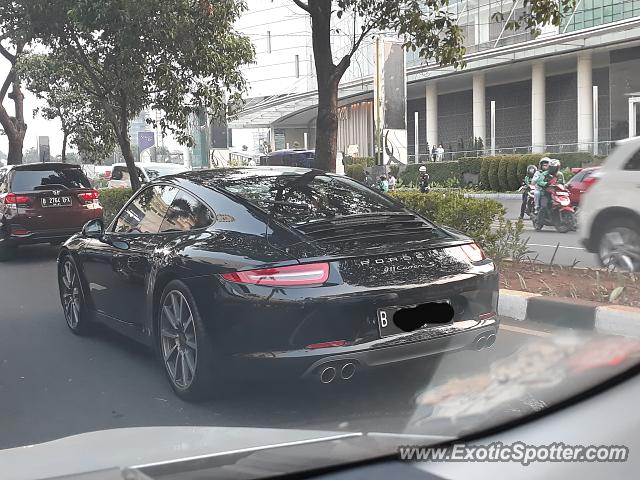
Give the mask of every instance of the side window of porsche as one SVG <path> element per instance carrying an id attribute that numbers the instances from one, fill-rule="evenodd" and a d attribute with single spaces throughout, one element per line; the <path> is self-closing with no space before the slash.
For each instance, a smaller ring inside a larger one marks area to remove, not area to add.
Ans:
<path id="1" fill-rule="evenodd" d="M 116 233 L 158 233 L 171 204 L 177 193 L 177 189 L 174 187 L 160 185 L 144 189 L 139 192 L 135 198 L 122 213 L 116 222 L 113 231 Z"/>
<path id="2" fill-rule="evenodd" d="M 180 191 L 175 197 L 163 222 L 160 232 L 183 231 L 189 231 L 202 228 L 205 228 L 213 223 L 214 219 L 213 215 L 207 206 L 186 192 Z"/>

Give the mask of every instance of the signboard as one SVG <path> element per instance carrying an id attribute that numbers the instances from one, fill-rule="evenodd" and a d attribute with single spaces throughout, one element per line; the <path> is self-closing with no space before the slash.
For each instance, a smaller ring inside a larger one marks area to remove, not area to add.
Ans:
<path id="1" fill-rule="evenodd" d="M 152 131 L 144 131 L 142 132 L 138 132 L 138 142 L 139 152 L 143 151 L 154 146 L 155 144 L 155 133 Z"/>
<path id="2" fill-rule="evenodd" d="M 384 164 L 407 164 L 406 76 L 405 53 L 401 41 L 379 38 L 376 40 L 375 59 L 374 92 L 374 114 L 376 129 L 376 141 L 378 152 L 382 154 Z"/>

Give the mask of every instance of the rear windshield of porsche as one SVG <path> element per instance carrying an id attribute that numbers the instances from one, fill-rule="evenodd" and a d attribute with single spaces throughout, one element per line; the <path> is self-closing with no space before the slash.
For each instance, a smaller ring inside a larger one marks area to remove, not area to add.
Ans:
<path id="1" fill-rule="evenodd" d="M 292 224 L 301 224 L 317 220 L 332 219 L 343 217 L 391 212 L 405 212 L 400 206 L 382 194 L 376 192 L 346 177 L 329 176 L 315 171 L 304 175 L 244 176 L 225 179 L 220 186 L 229 192 L 243 198 L 255 205 Z"/>

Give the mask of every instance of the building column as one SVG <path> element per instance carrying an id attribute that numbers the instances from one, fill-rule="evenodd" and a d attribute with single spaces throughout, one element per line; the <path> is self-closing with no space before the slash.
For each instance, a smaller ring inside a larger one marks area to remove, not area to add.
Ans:
<path id="1" fill-rule="evenodd" d="M 487 145 L 486 128 L 486 113 L 485 90 L 485 77 L 484 73 L 480 72 L 473 75 L 473 138 L 482 138 L 483 144 Z"/>
<path id="2" fill-rule="evenodd" d="M 546 89 L 545 64 L 541 62 L 532 64 L 532 129 L 531 133 L 532 139 L 532 153 L 543 153 L 546 148 Z"/>
<path id="3" fill-rule="evenodd" d="M 591 53 L 579 53 L 577 61 L 577 117 L 578 149 L 582 151 L 588 151 L 592 149 L 593 135 L 593 105 L 592 72 L 592 62 Z"/>
<path id="4" fill-rule="evenodd" d="M 438 99 L 437 86 L 436 82 L 429 82 L 426 86 L 426 141 L 429 145 L 429 149 L 438 144 Z"/>

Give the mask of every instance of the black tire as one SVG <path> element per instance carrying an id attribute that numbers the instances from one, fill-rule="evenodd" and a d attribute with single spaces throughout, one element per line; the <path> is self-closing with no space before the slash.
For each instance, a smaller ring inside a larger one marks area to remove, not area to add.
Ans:
<path id="1" fill-rule="evenodd" d="M 544 225 L 538 221 L 538 214 L 533 214 L 531 218 L 534 228 L 536 231 L 540 231 L 542 230 Z"/>
<path id="2" fill-rule="evenodd" d="M 599 229 L 596 244 L 598 257 L 601 265 L 604 267 L 636 272 L 640 272 L 640 258 L 636 255 L 640 255 L 640 227 L 634 219 L 618 217 L 607 222 Z M 616 231 L 629 233 L 629 238 L 623 238 L 618 252 L 606 252 L 608 239 L 608 235 Z M 625 255 L 629 259 L 626 261 L 620 261 Z M 636 256 L 628 255 L 635 252 Z M 614 253 L 617 258 L 611 258 Z M 608 256 L 608 261 L 604 258 Z M 630 260 L 631 265 L 627 264 Z"/>
<path id="3" fill-rule="evenodd" d="M 218 378 L 222 369 L 214 350 L 212 340 L 199 312 L 195 299 L 187 286 L 178 279 L 167 284 L 161 296 L 156 321 L 156 339 L 160 362 L 170 384 L 176 394 L 183 399 L 190 401 L 206 400 L 214 395 L 214 387 L 220 386 Z M 180 317 L 176 323 L 177 314 L 175 314 L 174 301 L 182 301 L 180 308 Z M 165 303 L 170 310 L 165 309 Z M 188 311 L 183 308 L 188 306 Z"/>
<path id="4" fill-rule="evenodd" d="M 555 226 L 556 230 L 560 233 L 566 233 L 574 229 L 575 222 L 575 214 L 568 212 L 559 212 L 559 222 Z"/>
<path id="5" fill-rule="evenodd" d="M 66 323 L 71 332 L 77 335 L 89 335 L 92 331 L 93 327 L 91 315 L 88 309 L 81 278 L 76 263 L 70 255 L 65 255 L 59 260 L 58 275 L 59 295 Z"/>
<path id="6" fill-rule="evenodd" d="M 15 256 L 17 248 L 16 246 L 0 246 L 0 262 L 2 262 L 7 261 L 11 259 Z"/>

